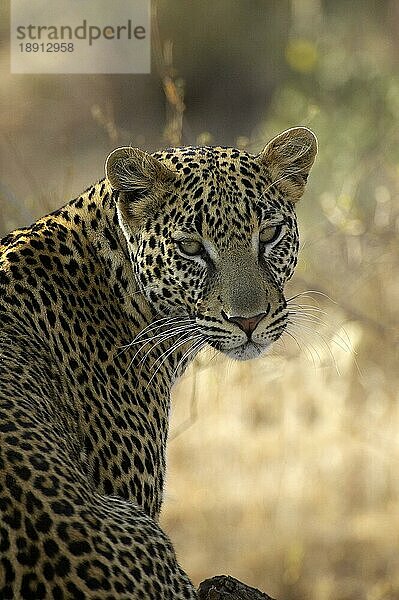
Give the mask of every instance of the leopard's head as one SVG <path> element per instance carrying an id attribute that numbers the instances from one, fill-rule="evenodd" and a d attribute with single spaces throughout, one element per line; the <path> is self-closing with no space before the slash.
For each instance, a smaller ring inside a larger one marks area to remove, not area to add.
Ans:
<path id="1" fill-rule="evenodd" d="M 248 359 L 262 354 L 283 332 L 287 324 L 288 313 L 283 287 L 292 274 L 297 261 L 298 239 L 295 204 L 303 194 L 308 174 L 317 153 L 317 140 L 308 128 L 298 127 L 287 130 L 270 141 L 259 155 L 254 155 L 231 148 L 215 147 L 194 147 L 172 148 L 151 155 L 136 148 L 117 148 L 107 159 L 106 174 L 111 186 L 118 191 L 117 199 L 119 220 L 128 244 L 139 287 L 150 303 L 185 342 L 189 340 L 199 348 L 206 343 L 236 359 Z"/>

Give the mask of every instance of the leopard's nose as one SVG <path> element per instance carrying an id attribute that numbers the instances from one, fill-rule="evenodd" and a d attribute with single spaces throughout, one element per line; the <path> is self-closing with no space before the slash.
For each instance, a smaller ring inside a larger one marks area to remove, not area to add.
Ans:
<path id="1" fill-rule="evenodd" d="M 267 316 L 268 312 L 263 312 L 251 317 L 230 316 L 222 310 L 222 316 L 229 322 L 234 323 L 246 334 L 249 339 L 261 320 Z"/>

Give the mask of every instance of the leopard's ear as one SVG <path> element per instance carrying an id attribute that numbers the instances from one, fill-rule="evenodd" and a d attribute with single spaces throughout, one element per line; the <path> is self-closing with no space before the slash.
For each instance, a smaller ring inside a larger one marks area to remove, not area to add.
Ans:
<path id="1" fill-rule="evenodd" d="M 271 183 L 280 189 L 287 198 L 295 203 L 303 194 L 308 175 L 317 153 L 317 139 L 314 133 L 306 127 L 296 127 L 287 130 L 272 139 L 257 157 L 257 161 L 267 168 L 271 178 Z"/>
<path id="2" fill-rule="evenodd" d="M 113 189 L 120 191 L 131 192 L 138 192 L 139 197 L 147 194 L 145 193 L 155 193 L 164 189 L 166 184 L 175 178 L 176 174 L 154 157 L 145 151 L 137 148 L 127 147 L 122 147 L 114 150 L 108 157 L 105 164 L 105 174 Z"/>

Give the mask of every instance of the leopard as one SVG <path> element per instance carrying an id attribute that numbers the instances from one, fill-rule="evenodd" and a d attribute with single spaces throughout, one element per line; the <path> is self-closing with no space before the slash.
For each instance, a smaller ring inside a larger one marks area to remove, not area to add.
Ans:
<path id="1" fill-rule="evenodd" d="M 241 361 L 263 357 L 288 327 L 289 313 L 284 291 L 296 265 L 298 250 L 297 201 L 302 197 L 317 151 L 317 138 L 307 127 L 297 126 L 276 135 L 259 154 L 224 146 L 196 146 L 174 147 L 152 153 L 129 146 L 114 149 L 105 162 L 105 177 L 68 203 L 26 227 L 11 232 L 0 241 L 0 591 L 1 599 L 191 600 L 199 597 L 195 586 L 181 566 L 171 541 L 159 524 L 165 482 L 166 454 L 172 387 L 203 347 Z"/>

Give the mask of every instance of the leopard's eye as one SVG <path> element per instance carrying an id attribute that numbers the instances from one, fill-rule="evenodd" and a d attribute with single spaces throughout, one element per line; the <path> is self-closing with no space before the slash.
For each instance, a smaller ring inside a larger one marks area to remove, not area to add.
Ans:
<path id="1" fill-rule="evenodd" d="M 178 239 L 177 244 L 181 252 L 189 256 L 197 256 L 202 254 L 204 250 L 203 245 L 199 241 L 195 240 L 184 239 L 179 241 Z"/>
<path id="2" fill-rule="evenodd" d="M 270 245 L 277 241 L 280 237 L 282 231 L 283 225 L 274 225 L 265 228 L 260 232 L 259 236 L 259 240 L 261 244 L 265 244 Z"/>

